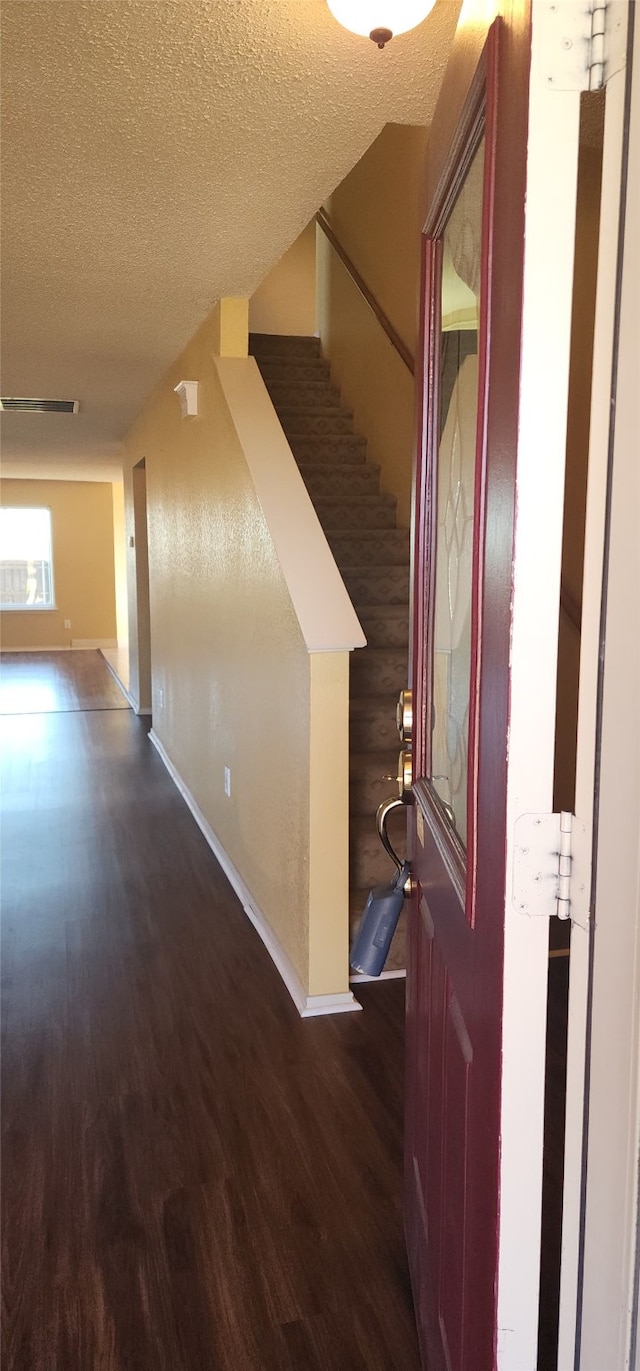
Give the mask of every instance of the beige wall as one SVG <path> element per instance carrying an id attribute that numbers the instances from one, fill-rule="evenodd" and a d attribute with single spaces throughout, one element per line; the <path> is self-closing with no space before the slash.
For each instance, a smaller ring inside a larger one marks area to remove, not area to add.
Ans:
<path id="1" fill-rule="evenodd" d="M 417 338 L 421 227 L 420 218 L 426 151 L 427 129 L 389 124 L 332 196 L 328 208 L 332 226 L 351 259 L 410 351 L 415 355 Z M 318 229 L 318 318 L 324 353 L 331 359 L 332 376 L 341 388 L 344 402 L 354 408 L 356 427 L 367 436 L 369 457 L 382 465 L 382 487 L 397 495 L 400 523 L 409 524 L 414 434 L 414 385 L 412 377 L 324 237 Z"/>
<path id="2" fill-rule="evenodd" d="M 126 647 L 128 640 L 128 612 L 127 589 L 126 542 L 124 495 L 123 481 L 121 480 L 112 485 L 115 592 L 117 640 L 120 647 Z"/>
<path id="3" fill-rule="evenodd" d="M 263 281 L 250 300 L 249 325 L 251 332 L 309 336 L 316 334 L 316 246 L 315 223 L 311 222 Z"/>
<path id="4" fill-rule="evenodd" d="M 347 992 L 347 868 L 346 843 L 348 654 L 309 655 L 212 358 L 221 343 L 220 313 L 214 312 L 148 402 L 126 440 L 125 483 L 128 531 L 134 529 L 132 468 L 145 460 L 149 548 L 153 727 L 165 751 L 279 943 L 306 992 L 321 995 Z M 181 378 L 199 380 L 199 416 L 183 420 L 173 388 Z M 130 595 L 132 668 L 138 659 L 134 563 Z M 224 767 L 231 770 L 231 797 L 224 795 Z"/>
<path id="5" fill-rule="evenodd" d="M 0 637 L 4 648 L 70 647 L 73 641 L 116 643 L 116 621 L 112 484 L 105 483 L 6 479 L 0 485 L 1 504 L 19 506 L 45 506 L 51 508 L 56 609 L 51 611 L 5 611 L 0 616 Z M 64 629 L 64 619 L 71 620 L 71 629 Z"/>

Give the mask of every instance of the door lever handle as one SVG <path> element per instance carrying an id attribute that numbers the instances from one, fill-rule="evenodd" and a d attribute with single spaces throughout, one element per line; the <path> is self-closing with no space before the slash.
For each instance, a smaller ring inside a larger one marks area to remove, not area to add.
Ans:
<path id="1" fill-rule="evenodd" d="M 394 810 L 406 807 L 401 799 L 393 797 L 379 804 L 376 814 L 377 829 L 380 841 L 399 871 L 402 869 L 402 863 L 392 844 L 387 831 L 387 817 Z"/>
<path id="2" fill-rule="evenodd" d="M 407 803 L 398 797 L 393 797 L 388 800 L 382 802 L 377 809 L 376 818 L 378 833 L 382 844 L 400 873 L 406 864 L 401 861 L 392 844 L 387 831 L 387 818 L 392 811 L 400 808 L 407 811 Z M 410 875 L 405 882 L 404 893 L 409 895 L 411 888 L 411 880 Z"/>

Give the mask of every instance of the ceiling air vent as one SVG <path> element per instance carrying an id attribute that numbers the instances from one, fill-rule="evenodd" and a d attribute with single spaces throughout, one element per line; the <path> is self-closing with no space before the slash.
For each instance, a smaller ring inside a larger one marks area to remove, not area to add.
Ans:
<path id="1" fill-rule="evenodd" d="M 0 409 L 7 411 L 15 411 L 35 413 L 70 413 L 77 414 L 79 410 L 79 401 L 54 399 L 7 397 L 0 397 Z"/>

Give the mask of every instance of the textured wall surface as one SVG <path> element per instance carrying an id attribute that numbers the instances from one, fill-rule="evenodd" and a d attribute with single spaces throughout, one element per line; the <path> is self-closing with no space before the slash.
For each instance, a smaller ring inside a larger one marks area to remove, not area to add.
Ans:
<path id="1" fill-rule="evenodd" d="M 322 0 L 105 0 L 5 0 L 3 7 L 3 385 L 7 394 L 77 397 L 82 405 L 79 416 L 4 416 L 4 456 L 46 460 L 112 457 L 145 398 L 219 297 L 251 293 L 388 121 L 426 123 L 431 117 L 459 8 L 457 0 L 440 0 L 419 29 L 395 39 L 384 52 L 340 28 Z"/>
<path id="2" fill-rule="evenodd" d="M 252 297 L 250 303 L 249 324 L 251 332 L 308 336 L 316 334 L 316 240 L 315 223 L 311 222 L 266 277 Z"/>
<path id="3" fill-rule="evenodd" d="M 332 224 L 340 240 L 410 351 L 414 353 L 417 345 L 420 250 L 428 135 L 427 128 L 389 123 L 332 195 L 328 207 Z"/>
<path id="4" fill-rule="evenodd" d="M 347 653 L 324 684 L 322 669 L 316 675 L 316 693 L 329 699 L 326 729 L 320 721 L 314 735 L 316 765 L 334 771 L 334 804 L 314 807 L 311 833 L 312 759 L 310 713 L 312 666 L 213 362 L 213 320 L 201 329 L 144 408 L 126 441 L 128 467 L 145 458 L 149 538 L 153 726 L 165 749 L 274 932 L 304 987 L 320 994 L 347 991 L 347 900 L 346 803 Z M 310 964 L 310 860 L 326 874 L 337 827 L 339 849 L 324 892 L 336 881 L 344 894 L 341 907 L 334 900 L 326 934 L 314 923 L 317 972 Z M 182 420 L 173 387 L 184 376 L 199 380 L 199 418 Z M 231 769 L 231 798 L 224 794 L 224 766 Z M 342 691 L 335 680 L 342 668 Z"/>
<path id="5" fill-rule="evenodd" d="M 418 317 L 421 230 L 420 207 L 426 157 L 427 129 L 389 124 L 329 200 L 329 214 L 337 236 L 407 347 L 415 354 Z M 356 425 L 367 437 L 369 458 L 381 464 L 382 486 L 397 496 L 400 523 L 409 525 L 415 418 L 414 382 L 412 376 L 321 231 L 318 231 L 318 318 L 324 353 L 331 359 L 332 375 L 341 388 L 344 402 L 353 407 Z"/>
<path id="6" fill-rule="evenodd" d="M 114 567 L 113 501 L 111 485 L 92 482 L 37 481 L 3 480 L 0 484 L 0 501 L 3 505 L 24 506 L 42 506 L 51 508 L 54 575 L 56 610 L 32 612 L 8 611 L 0 614 L 0 639 L 4 647 L 69 647 L 72 639 L 101 639 L 108 642 L 116 640 L 116 615 Z M 71 629 L 64 629 L 64 619 L 71 619 Z"/>

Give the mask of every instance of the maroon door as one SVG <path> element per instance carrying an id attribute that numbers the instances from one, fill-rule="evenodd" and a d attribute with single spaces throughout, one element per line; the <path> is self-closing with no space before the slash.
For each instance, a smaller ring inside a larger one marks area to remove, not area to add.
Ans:
<path id="1" fill-rule="evenodd" d="M 498 1245 L 501 1045 L 510 612 L 521 319 L 530 18 L 526 0 L 514 0 L 489 29 L 464 23 L 458 30 L 431 133 L 424 243 L 422 378 L 414 519 L 414 613 L 412 651 L 414 803 L 410 818 L 414 887 L 411 904 L 407 1015 L 406 1227 L 413 1285 L 425 1366 L 431 1371 L 489 1371 L 496 1365 L 496 1290 Z"/>

